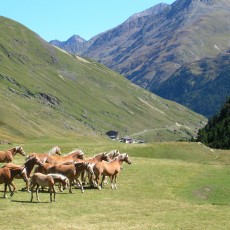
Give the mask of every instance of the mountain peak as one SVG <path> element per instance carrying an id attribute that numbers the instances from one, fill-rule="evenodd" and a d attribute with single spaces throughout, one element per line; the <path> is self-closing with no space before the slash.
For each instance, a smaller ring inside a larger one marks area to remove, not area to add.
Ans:
<path id="1" fill-rule="evenodd" d="M 74 35 L 70 37 L 67 41 L 68 42 L 76 42 L 83 43 L 87 41 L 78 35 Z"/>
<path id="2" fill-rule="evenodd" d="M 142 13 L 137 13 L 131 16 L 129 19 L 133 19 L 145 16 L 152 15 L 156 15 L 160 13 L 168 7 L 169 5 L 165 3 L 160 3 L 146 10 L 141 12 Z"/>

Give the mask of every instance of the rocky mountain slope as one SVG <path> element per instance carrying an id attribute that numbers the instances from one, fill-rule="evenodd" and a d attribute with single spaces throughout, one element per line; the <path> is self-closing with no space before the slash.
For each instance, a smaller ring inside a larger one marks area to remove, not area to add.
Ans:
<path id="1" fill-rule="evenodd" d="M 84 43 L 84 49 L 78 50 L 69 50 L 69 52 L 77 53 L 94 59 L 117 71 L 136 84 L 153 92 L 157 92 L 158 87 L 183 65 L 189 63 L 208 57 L 212 57 L 224 52 L 230 46 L 230 29 L 229 25 L 230 17 L 230 1 L 226 0 L 177 0 L 172 5 L 162 4 L 157 5 L 143 12 L 132 16 L 122 24 L 91 39 Z"/>
<path id="2" fill-rule="evenodd" d="M 20 24 L 4 17 L 0 17 L 0 88 L 1 92 L 0 97 L 0 140 L 11 140 L 15 138 L 62 137 L 66 138 L 79 135 L 104 136 L 107 131 L 112 130 L 118 131 L 120 135 L 133 135 L 137 138 L 141 138 L 147 141 L 160 140 L 172 140 L 185 139 L 195 135 L 198 129 L 206 122 L 205 118 L 176 103 L 165 100 L 135 85 L 117 73 L 94 61 L 70 54 L 49 44 L 32 31 Z"/>

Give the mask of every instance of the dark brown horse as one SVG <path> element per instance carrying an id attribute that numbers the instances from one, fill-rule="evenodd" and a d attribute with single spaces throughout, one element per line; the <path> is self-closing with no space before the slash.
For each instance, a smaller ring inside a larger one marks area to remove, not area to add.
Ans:
<path id="1" fill-rule="evenodd" d="M 27 176 L 26 175 L 26 171 L 24 167 L 18 166 L 13 164 L 13 163 L 9 163 L 0 168 L 0 184 L 5 184 L 4 193 L 3 197 L 6 198 L 6 194 L 7 186 L 8 186 L 11 193 L 11 196 L 13 196 L 15 189 L 12 190 L 10 186 L 11 184 L 14 188 L 14 185 L 12 183 L 13 179 L 18 175 L 23 178 L 23 179 L 26 183 L 28 180 Z"/>
<path id="2" fill-rule="evenodd" d="M 106 162 L 104 161 L 96 163 L 93 168 L 95 176 L 95 186 L 99 188 L 97 189 L 101 189 L 102 187 L 103 181 L 105 177 L 105 176 L 109 176 L 111 180 L 111 188 L 113 189 L 117 189 L 117 185 L 116 184 L 117 180 L 117 176 L 118 174 L 121 170 L 121 166 L 123 162 L 125 162 L 129 164 L 131 164 L 131 161 L 127 153 L 123 153 L 118 156 L 113 160 L 109 162 Z M 99 186 L 99 180 L 100 176 L 103 176 L 101 182 L 101 186 Z"/>
<path id="3" fill-rule="evenodd" d="M 4 151 L 0 151 L 0 160 L 1 164 L 3 162 L 9 163 L 7 162 L 12 162 L 14 157 L 17 153 L 21 154 L 22 156 L 26 156 L 26 154 L 21 146 L 16 146 L 18 147 L 15 147 L 11 149 Z"/>
<path id="4" fill-rule="evenodd" d="M 84 154 L 82 150 L 75 150 L 65 155 L 61 156 L 48 156 L 46 160 L 46 163 L 68 163 L 66 162 L 72 163 L 78 160 L 79 159 L 84 159 Z"/>
<path id="5" fill-rule="evenodd" d="M 32 153 L 27 156 L 27 160 L 28 159 L 32 157 L 36 156 L 44 163 L 49 156 L 52 156 L 56 154 L 57 155 L 61 155 L 61 151 L 59 146 L 55 146 L 46 153 Z"/>

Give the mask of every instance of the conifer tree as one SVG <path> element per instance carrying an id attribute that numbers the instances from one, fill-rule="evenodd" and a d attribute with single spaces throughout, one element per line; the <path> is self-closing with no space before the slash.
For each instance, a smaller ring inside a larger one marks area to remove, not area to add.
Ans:
<path id="1" fill-rule="evenodd" d="M 222 107 L 219 113 L 209 120 L 207 124 L 204 128 L 199 130 L 197 140 L 208 146 L 212 148 L 223 149 L 230 149 L 230 96 Z"/>

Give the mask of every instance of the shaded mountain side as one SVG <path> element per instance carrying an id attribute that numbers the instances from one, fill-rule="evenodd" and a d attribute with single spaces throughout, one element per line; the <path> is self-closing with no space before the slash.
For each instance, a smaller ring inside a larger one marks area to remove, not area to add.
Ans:
<path id="1" fill-rule="evenodd" d="M 211 117 L 220 110 L 221 105 L 225 102 L 226 98 L 230 96 L 230 55 L 229 51 L 224 54 L 219 55 L 214 58 L 206 58 L 196 62 L 189 64 L 183 66 L 177 71 L 168 79 L 163 83 L 160 86 L 156 91 L 157 94 L 163 97 L 177 102 L 186 106 L 190 108 L 198 113 L 202 114 L 207 117 Z"/>
<path id="2" fill-rule="evenodd" d="M 97 135 L 104 136 L 108 130 L 117 130 L 120 135 L 130 135 L 140 133 L 136 136 L 147 141 L 162 140 L 171 140 L 186 139 L 197 134 L 198 129 L 206 123 L 205 118 L 176 103 L 161 98 L 133 84 L 117 73 L 94 61 L 70 54 L 49 44 L 32 31 L 20 24 L 4 17 L 0 17 L 0 29 L 1 33 L 0 42 L 0 101 L 0 139 L 12 140 L 14 138 L 35 138 L 43 136 L 52 137 L 65 137 L 81 135 L 88 135 L 93 136 Z"/>

